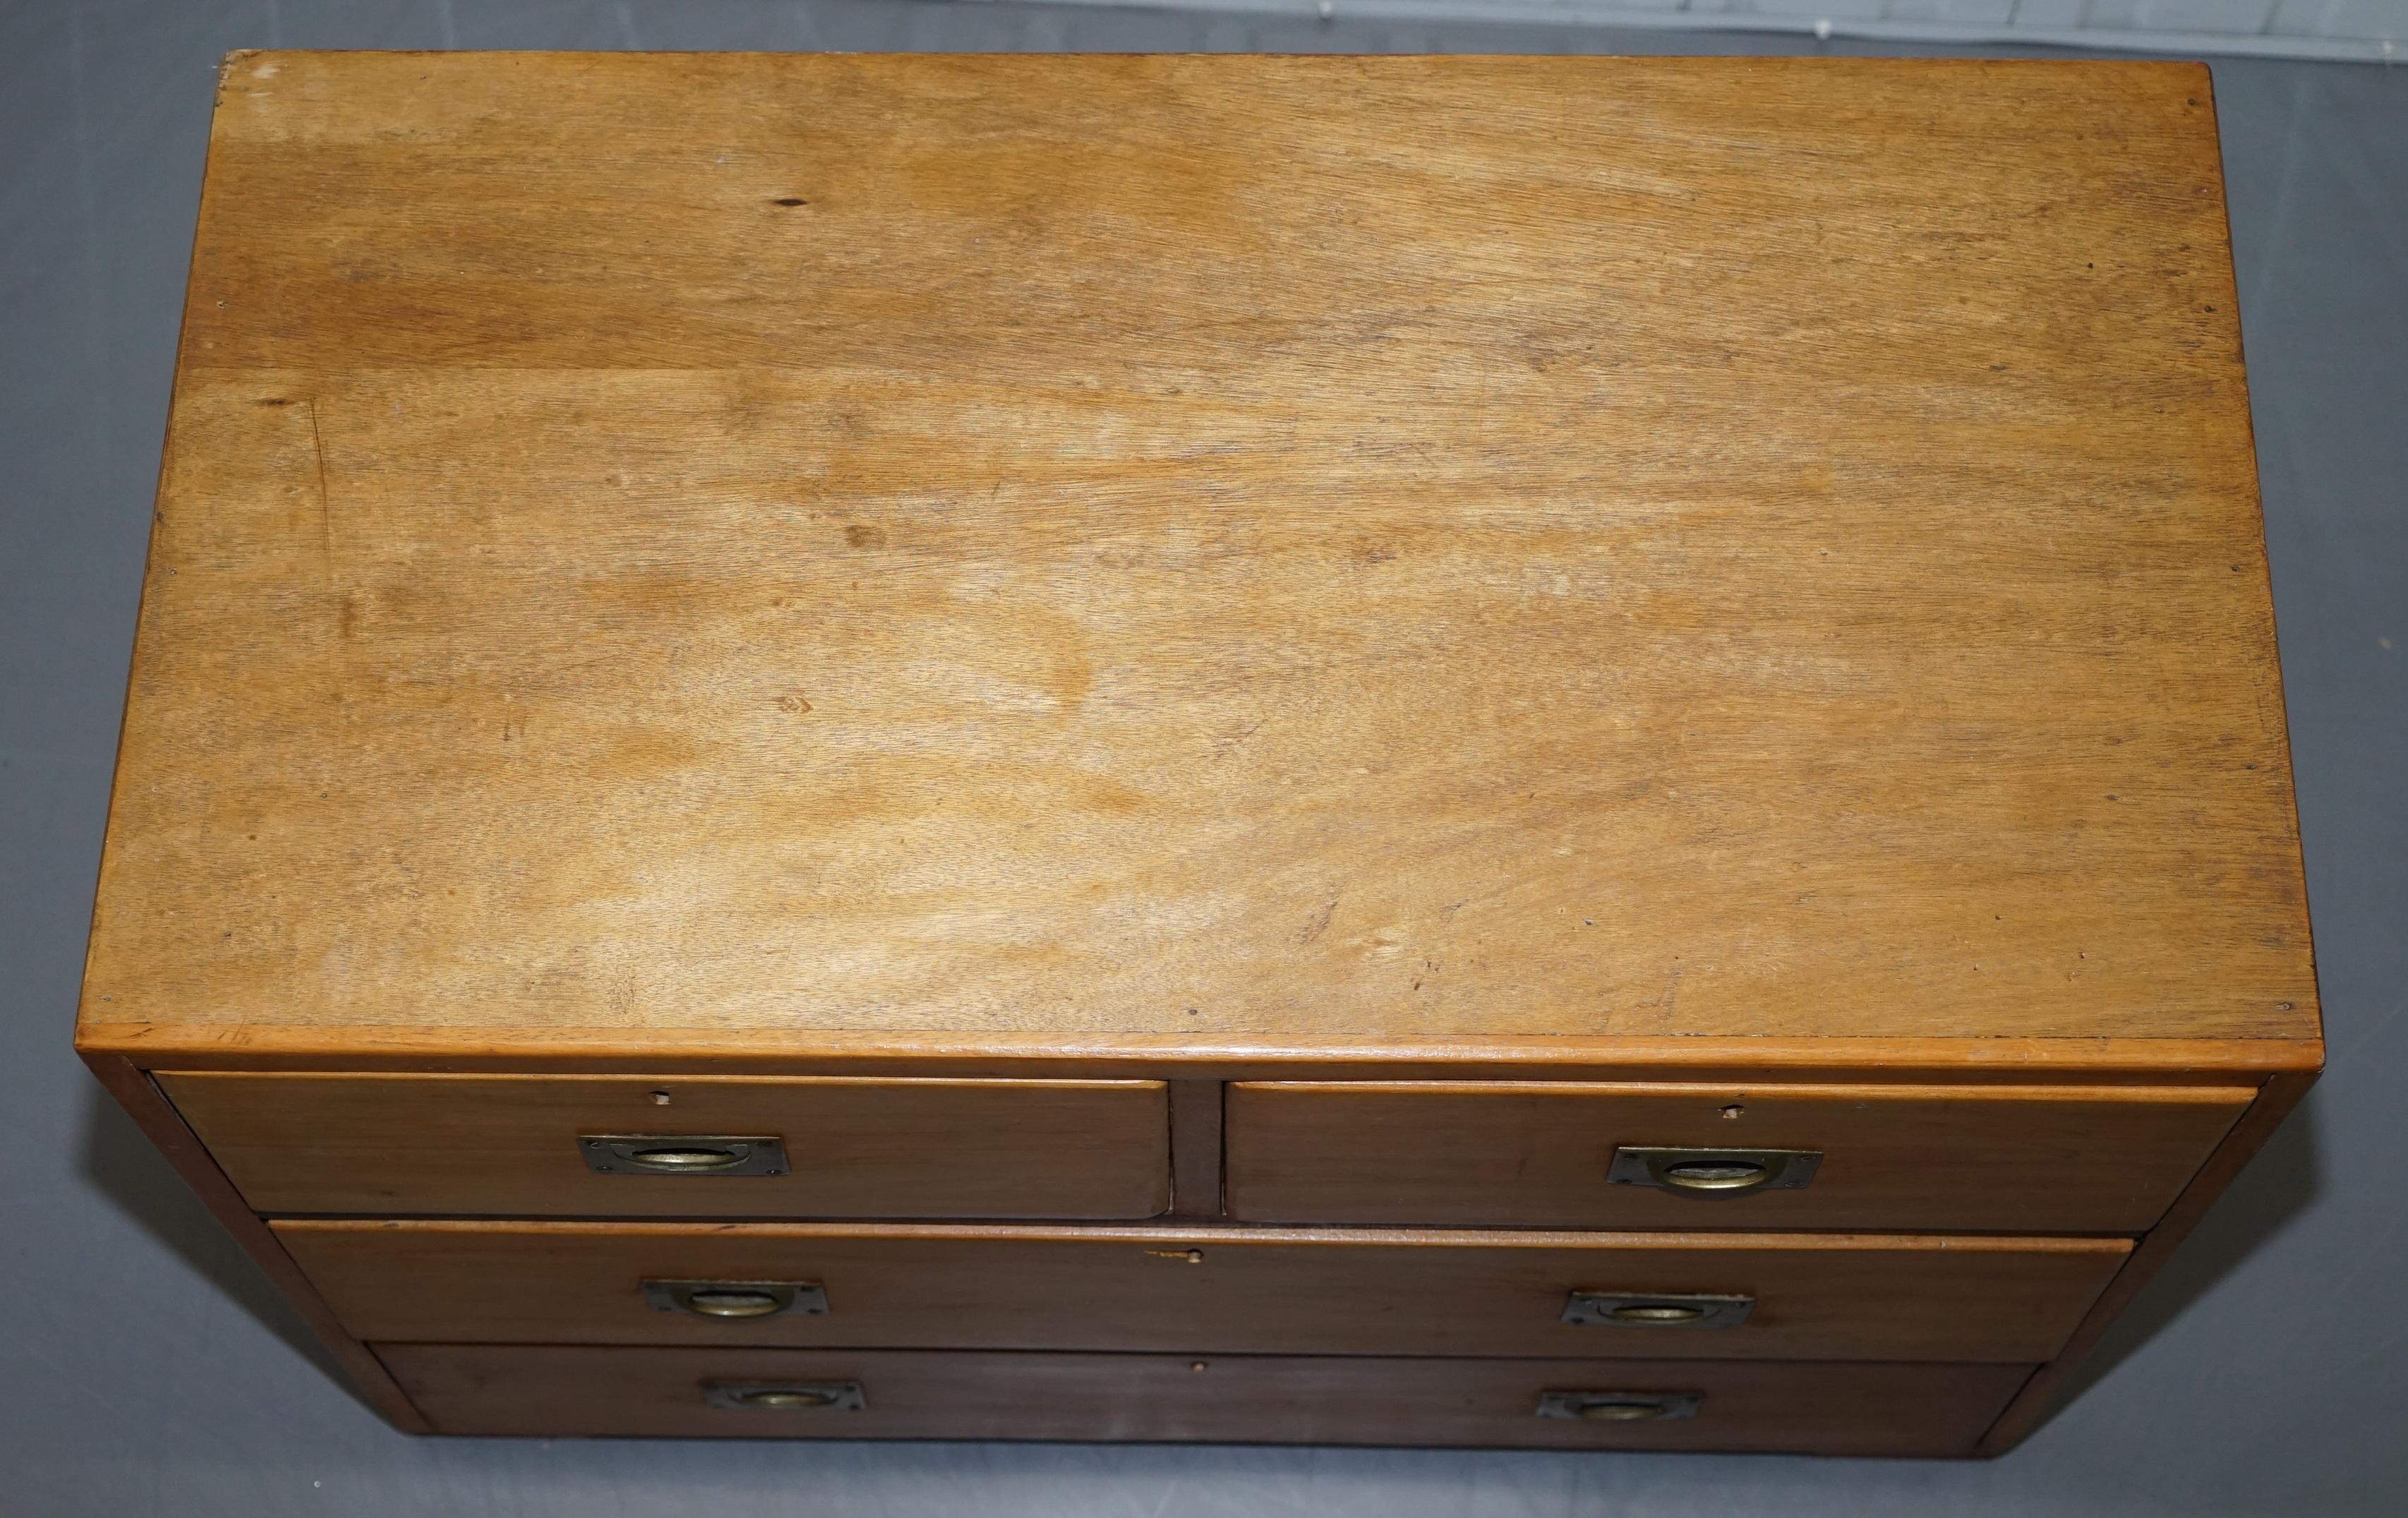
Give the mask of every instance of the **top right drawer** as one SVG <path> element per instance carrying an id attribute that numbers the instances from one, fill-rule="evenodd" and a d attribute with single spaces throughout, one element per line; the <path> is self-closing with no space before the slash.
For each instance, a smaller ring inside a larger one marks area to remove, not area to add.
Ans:
<path id="1" fill-rule="evenodd" d="M 1241 1082 L 1228 1087 L 1226 1133 L 1228 1213 L 1246 1222 L 1678 1229 L 1876 1229 L 2137 1233 L 2152 1227 L 2256 1094 L 2240 1086 L 2116 1087 L 1831 1085 L 1723 1086 L 1647 1083 Z"/>

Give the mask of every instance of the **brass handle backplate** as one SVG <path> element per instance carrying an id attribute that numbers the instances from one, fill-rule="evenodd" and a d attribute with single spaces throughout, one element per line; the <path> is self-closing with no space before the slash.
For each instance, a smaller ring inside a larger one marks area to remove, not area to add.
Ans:
<path id="1" fill-rule="evenodd" d="M 1679 1195 L 1701 1197 L 1731 1197 L 1770 1190 L 1805 1188 L 1813 1180 L 1823 1157 L 1820 1152 L 1798 1150 L 1626 1147 L 1615 1150 L 1606 1179 L 1612 1183 L 1650 1187 Z"/>
<path id="2" fill-rule="evenodd" d="M 1703 1399 L 1702 1392 L 1603 1391 L 1551 1391 L 1541 1396 L 1536 1411 L 1540 1417 L 1611 1423 L 1656 1422 L 1689 1419 L 1696 1415 Z"/>
<path id="3" fill-rule="evenodd" d="M 583 1135 L 577 1141 L 587 1167 L 596 1173 L 691 1176 L 771 1176 L 787 1174 L 788 1167 L 782 1139 L 778 1137 L 673 1135 Z"/>
<path id="4" fill-rule="evenodd" d="M 639 1284 L 645 1299 L 655 1310 L 684 1313 L 724 1321 L 738 1321 L 784 1315 L 824 1315 L 830 1310 L 824 1289 L 815 1282 L 646 1279 Z"/>
<path id="5" fill-rule="evenodd" d="M 1616 1293 L 1576 1290 L 1570 1293 L 1560 1320 L 1567 1325 L 1624 1327 L 1717 1329 L 1736 1326 L 1744 1322 L 1756 1304 L 1751 1296 L 1683 1293 Z"/>
<path id="6" fill-rule="evenodd" d="M 862 1386 L 858 1382 L 708 1382 L 701 1388 L 708 1406 L 733 1411 L 862 1411 L 866 1406 Z"/>

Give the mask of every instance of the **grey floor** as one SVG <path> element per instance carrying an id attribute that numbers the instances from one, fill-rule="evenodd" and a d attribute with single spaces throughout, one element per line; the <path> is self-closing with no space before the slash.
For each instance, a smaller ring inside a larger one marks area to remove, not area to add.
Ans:
<path id="1" fill-rule="evenodd" d="M 874 0 L 721 0 L 622 5 L 514 0 L 315 4 L 298 0 L 0 0 L 0 1514 L 569 1515 L 1363 1513 L 1402 1518 L 1566 1514 L 2403 1513 L 2408 1500 L 2408 1131 L 2400 1121 L 2408 1065 L 2408 73 L 2358 65 L 2226 62 L 2215 68 L 2310 887 L 2328 1016 L 2331 1071 L 2123 1327 L 2086 1395 L 2015 1454 L 1980 1466 L 1727 1457 L 980 1445 L 809 1445 L 416 1440 L 392 1432 L 327 1379 L 295 1322 L 73 1060 L 68 1042 L 122 699 L 217 56 L 234 47 L 1796 51 L 1786 39 L 1246 20 Z"/>

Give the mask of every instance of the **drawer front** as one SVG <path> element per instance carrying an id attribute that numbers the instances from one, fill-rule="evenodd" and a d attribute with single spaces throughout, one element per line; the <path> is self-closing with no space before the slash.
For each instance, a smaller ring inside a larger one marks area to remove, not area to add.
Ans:
<path id="1" fill-rule="evenodd" d="M 438 1432 L 482 1435 L 1023 1439 L 1755 1451 L 1919 1455 L 1964 1454 L 2032 1370 L 2030 1366 L 1318 1357 L 483 1346 L 383 1344 L 376 1350 Z M 1550 1393 L 1566 1411 L 1603 1401 L 1607 1410 L 1694 1409 L 1685 1416 L 1608 1418 L 1541 1415 Z M 748 1394 L 783 1395 L 784 1406 L 742 1406 Z"/>
<path id="2" fill-rule="evenodd" d="M 158 1081 L 251 1206 L 264 1212 L 630 1216 L 1142 1218 L 1164 1212 L 1170 1203 L 1167 1093 L 1161 1082 L 269 1075 L 164 1072 Z M 647 1173 L 634 1166 L 705 1152 L 714 1138 L 736 1138 L 747 1171 L 774 1157 L 779 1173 Z"/>
<path id="3" fill-rule="evenodd" d="M 2250 1088 L 1837 1087 L 1422 1082 L 1418 1083 L 1233 1083 L 1226 1102 L 1226 1194 L 1231 1216 L 1250 1222 L 1690 1229 L 1961 1229 L 2009 1232 L 2143 1232 L 2153 1225 L 2254 1095 Z M 1673 1187 L 1647 1167 L 1703 1155 L 1704 1167 L 1688 1172 L 1714 1181 L 1713 1153 L 1756 1156 L 1788 1185 L 1689 1191 Z"/>
<path id="4" fill-rule="evenodd" d="M 1315 1237 L 1268 1230 L 1079 1229 L 301 1222 L 280 1224 L 278 1234 L 352 1333 L 364 1339 L 624 1344 L 850 1346 L 1497 1355 L 2034 1361 L 2053 1356 L 2129 1251 L 2126 1240 L 1396 1232 Z M 761 1314 L 730 1318 L 696 1310 L 656 1282 L 702 1282 L 728 1288 L 705 1307 Z M 792 1288 L 817 1289 L 817 1298 L 796 1304 Z"/>

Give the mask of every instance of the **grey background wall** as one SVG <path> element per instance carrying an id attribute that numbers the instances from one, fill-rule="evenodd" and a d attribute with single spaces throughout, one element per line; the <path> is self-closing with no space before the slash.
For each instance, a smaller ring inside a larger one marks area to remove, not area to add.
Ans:
<path id="1" fill-rule="evenodd" d="M 1351 21 L 1477 21 L 1706 31 L 1734 29 L 1949 45 L 2007 41 L 2272 57 L 2408 61 L 2408 0 L 1133 0 L 1137 4 L 1194 10 L 1242 10 Z M 1081 4 L 1114 6 L 1132 0 L 1073 0 Z"/>
<path id="2" fill-rule="evenodd" d="M 2395 1514 L 2408 1510 L 2408 1144 L 2400 1119 L 2408 1067 L 2408 74 L 2374 66 L 2230 61 L 2215 71 L 2332 1071 L 2132 1315 L 2079 1403 L 2004 1461 L 1970 1465 L 1723 1457 L 995 1445 L 817 1445 L 413 1440 L 386 1429 L 325 1377 L 295 1322 L 85 1075 L 67 1046 L 134 620 L 216 58 L 236 46 L 337 47 L 1788 51 L 1814 47 L 1796 37 L 1532 29 L 860 0 L 689 0 L 685 3 L 474 0 L 22 0 L 0 9 L 0 1515 L 300 1515 L 1001 1514 L 1378 1514 L 1389 1518 L 1581 1514 Z"/>

